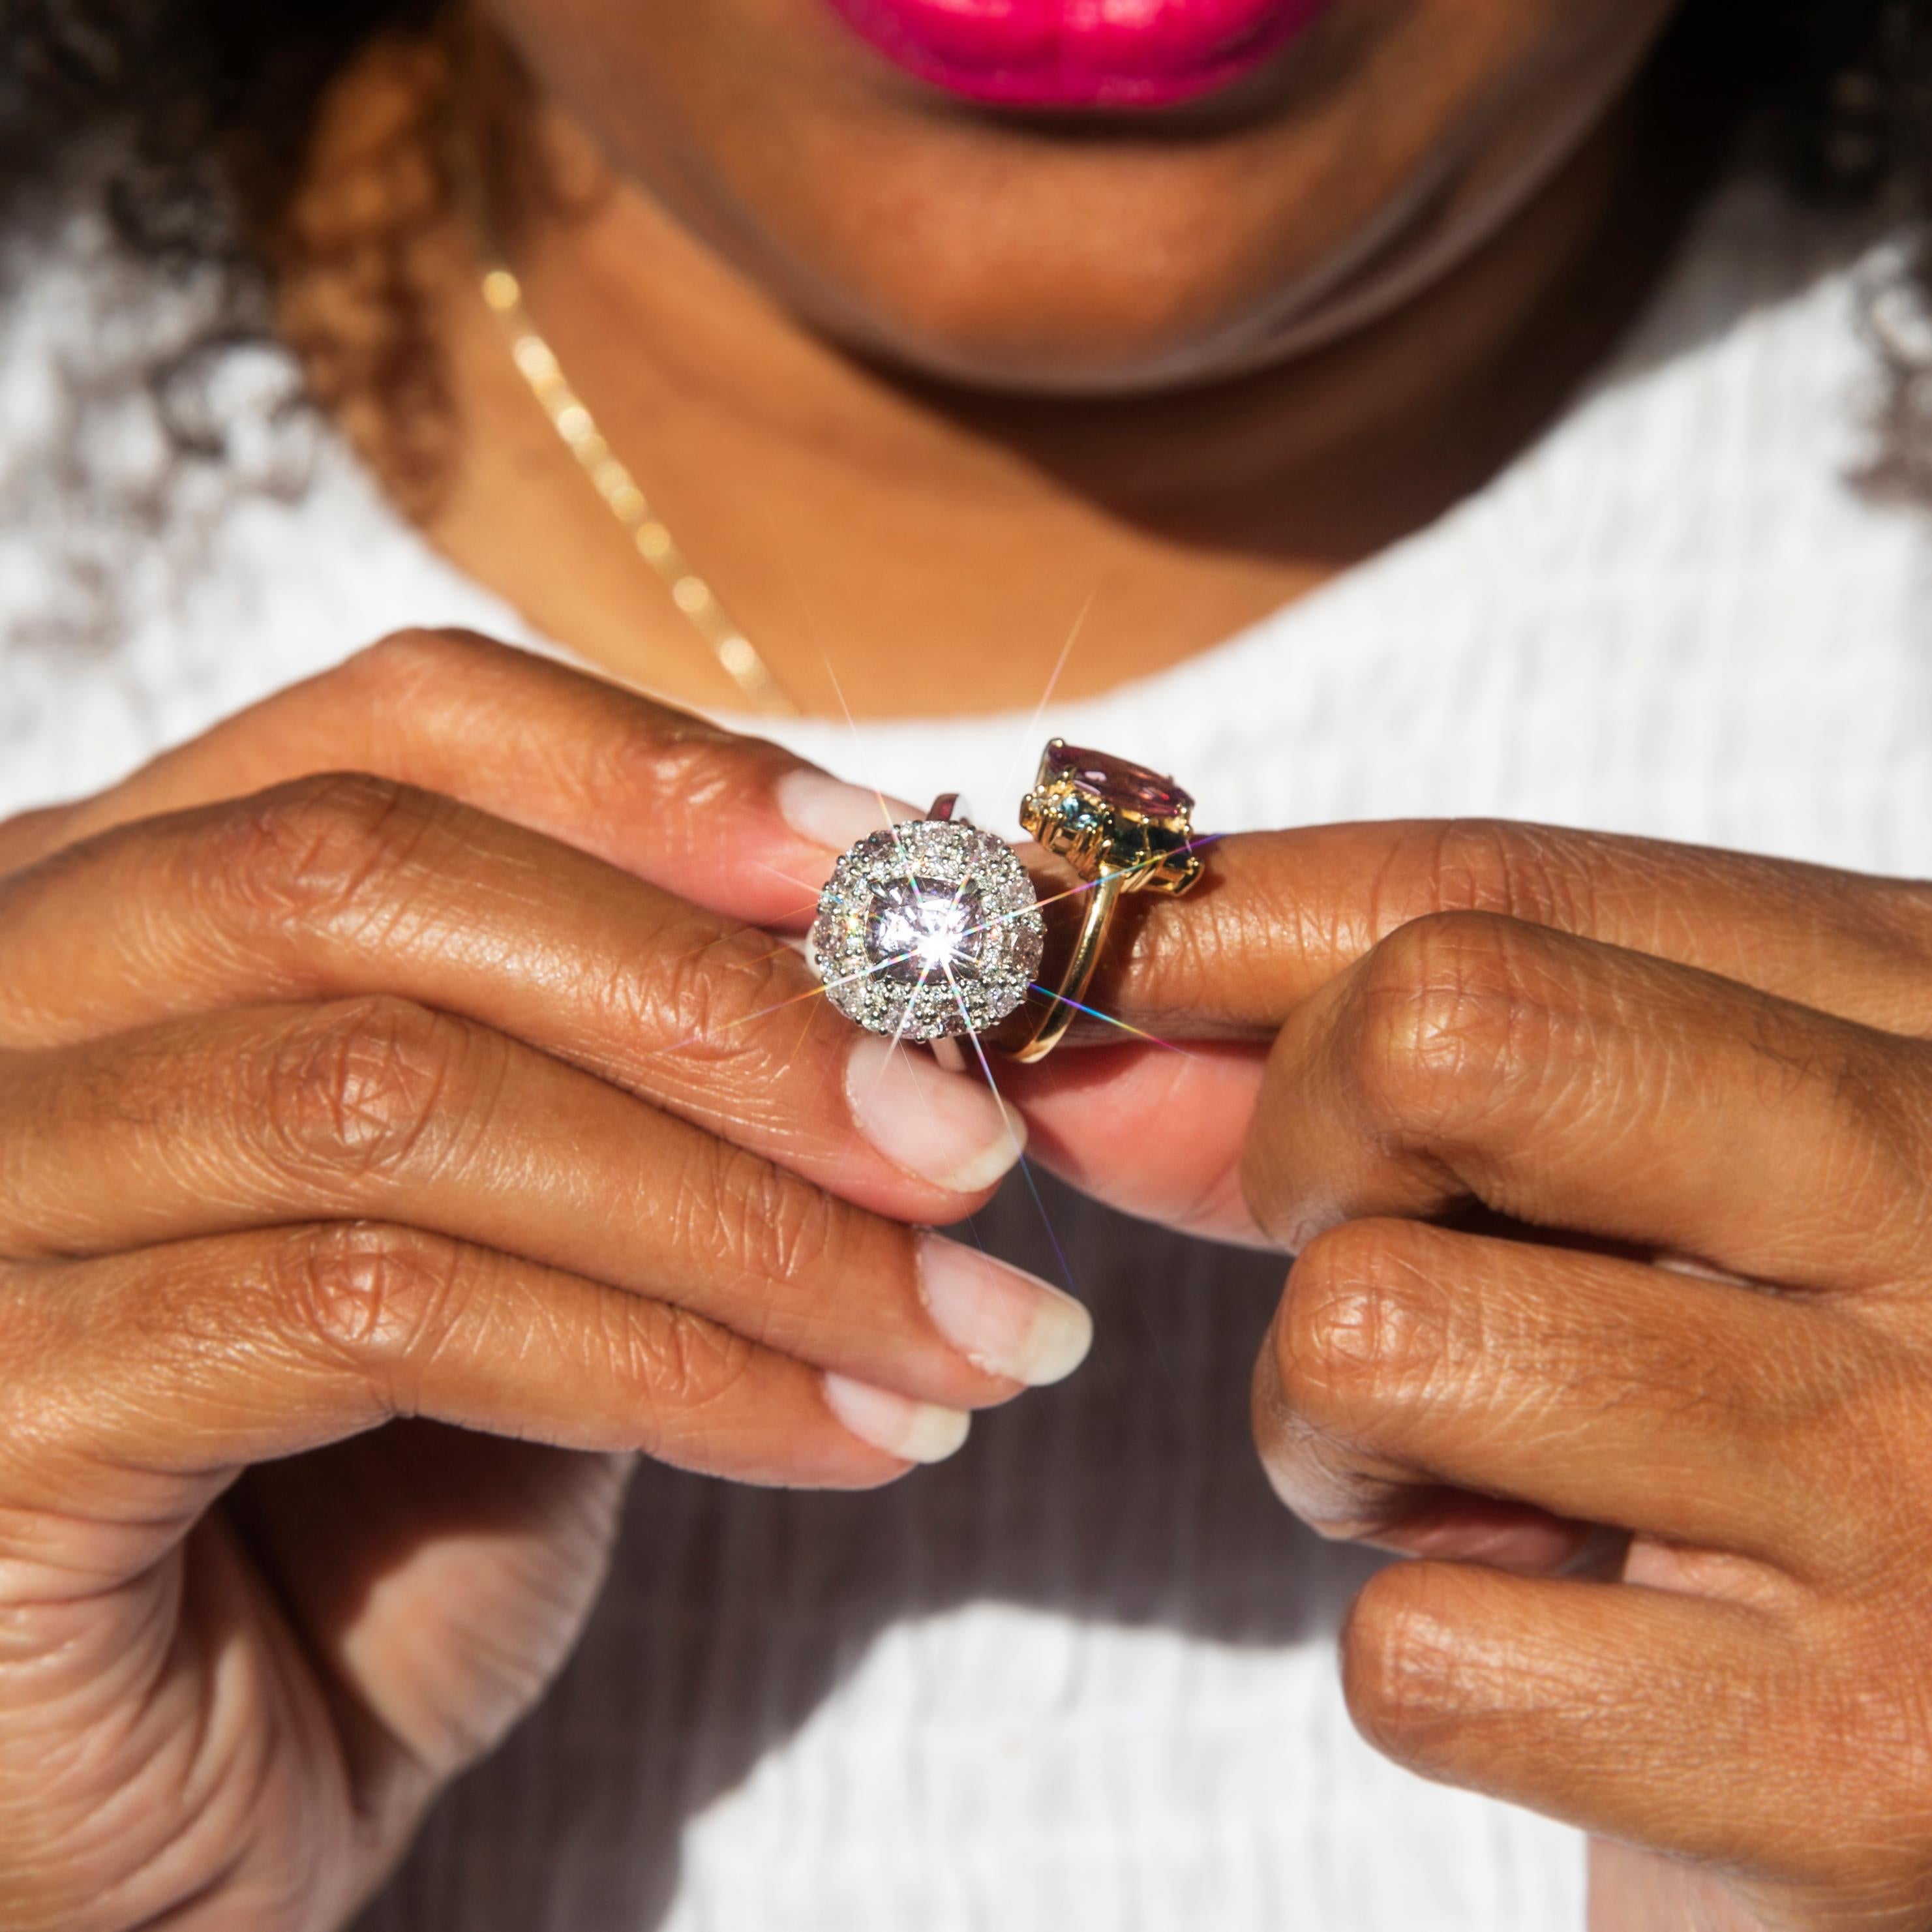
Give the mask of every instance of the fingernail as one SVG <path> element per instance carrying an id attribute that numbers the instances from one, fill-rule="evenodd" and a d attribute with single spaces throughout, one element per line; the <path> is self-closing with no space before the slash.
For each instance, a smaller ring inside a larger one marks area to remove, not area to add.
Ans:
<path id="1" fill-rule="evenodd" d="M 921 1464 L 939 1463 L 957 1453 L 968 1438 L 971 1420 L 967 1413 L 919 1402 L 828 1372 L 822 1377 L 826 1399 L 835 1414 L 852 1434 L 887 1454 Z"/>
<path id="2" fill-rule="evenodd" d="M 1026 1144 L 1024 1121 L 978 1078 L 946 1072 L 928 1056 L 879 1036 L 864 1035 L 854 1042 L 846 1069 L 846 1090 L 854 1121 L 866 1139 L 896 1164 L 939 1188 L 960 1193 L 975 1193 L 992 1186 L 1016 1165 Z"/>
<path id="3" fill-rule="evenodd" d="M 776 786 L 774 797 L 784 821 L 800 838 L 839 854 L 866 836 L 920 815 L 914 808 L 806 767 L 789 772 Z"/>
<path id="4" fill-rule="evenodd" d="M 1048 1284 L 975 1250 L 937 1235 L 927 1235 L 920 1243 L 921 1288 L 935 1324 L 955 1346 L 985 1371 L 1036 1388 L 1064 1380 L 1085 1360 L 1093 1340 L 1092 1320 L 1084 1305 Z"/>

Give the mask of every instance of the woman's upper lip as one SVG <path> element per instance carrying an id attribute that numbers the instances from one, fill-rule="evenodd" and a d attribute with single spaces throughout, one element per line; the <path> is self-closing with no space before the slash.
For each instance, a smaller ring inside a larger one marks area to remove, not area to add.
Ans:
<path id="1" fill-rule="evenodd" d="M 1098 106 L 1156 106 L 1190 98 L 1231 82 L 1258 67 L 1311 22 L 1328 0 L 831 0 L 836 10 L 875 47 L 921 78 L 970 98 L 1012 106 L 1060 108 Z"/>

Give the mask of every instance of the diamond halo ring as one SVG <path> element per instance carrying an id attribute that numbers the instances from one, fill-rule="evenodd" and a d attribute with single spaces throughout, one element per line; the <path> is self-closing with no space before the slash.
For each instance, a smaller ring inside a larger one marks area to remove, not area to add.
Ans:
<path id="1" fill-rule="evenodd" d="M 956 800 L 941 798 L 928 818 L 906 821 L 863 838 L 841 858 L 821 897 L 811 938 L 812 957 L 832 1004 L 871 1032 L 922 1042 L 986 1032 L 1022 1005 L 1040 968 L 1046 929 L 1031 879 L 1005 842 L 952 815 Z"/>

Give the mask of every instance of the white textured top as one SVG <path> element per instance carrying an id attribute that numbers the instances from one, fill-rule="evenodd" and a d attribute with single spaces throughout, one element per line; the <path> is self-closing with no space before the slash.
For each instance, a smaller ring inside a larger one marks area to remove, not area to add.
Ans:
<path id="1" fill-rule="evenodd" d="M 1042 1203 L 1101 1330 L 1094 1360 L 1073 1382 L 984 1420 L 955 1464 L 862 1498 L 748 1492 L 649 1468 L 638 1482 L 614 1579 L 578 1658 L 536 1716 L 445 1803 L 369 1927 L 430 1932 L 1542 1932 L 1582 1924 L 1582 1847 L 1565 1832 L 1396 1772 L 1355 1739 L 1340 1701 L 1332 1650 L 1336 1622 L 1371 1559 L 1316 1544 L 1271 1502 L 1246 1438 L 1246 1378 L 1282 1267 L 1138 1229 L 1049 1187 Z M 1796 214 L 1767 187 L 1742 182 L 1714 204 L 1638 336 L 1557 430 L 1459 512 L 1324 592 L 1171 674 L 1045 716 L 865 728 L 800 724 L 780 734 L 825 764 L 914 800 L 959 788 L 986 823 L 1004 820 L 1050 730 L 1173 770 L 1201 796 L 1203 824 L 1231 829 L 1332 818 L 1479 812 L 1658 833 L 1882 870 L 1932 872 L 1932 610 L 1924 527 L 1852 488 L 1869 384 L 1853 322 L 1855 237 Z M 28 262 L 0 343 L 0 812 L 92 787 L 217 717 L 404 622 L 460 622 L 518 637 L 519 620 L 427 552 L 326 437 L 285 428 L 250 434 L 233 472 L 170 472 L 125 368 L 182 304 L 112 265 L 96 228 L 76 223 Z M 986 1217 L 988 1244 L 1049 1271 L 1040 1204 L 1015 1184 Z M 221 384 L 273 386 L 284 376 L 266 355 L 225 367 Z"/>

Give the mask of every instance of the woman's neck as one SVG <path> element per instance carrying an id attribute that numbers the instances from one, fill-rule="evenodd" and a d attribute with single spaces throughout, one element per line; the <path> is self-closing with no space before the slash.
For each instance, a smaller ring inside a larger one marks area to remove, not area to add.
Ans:
<path id="1" fill-rule="evenodd" d="M 796 701 L 812 712 L 923 716 L 1032 706 L 1056 672 L 1061 697 L 1090 694 L 1179 663 L 1427 522 L 1481 482 L 1535 432 L 1605 351 L 1648 286 L 1702 173 L 1678 142 L 1658 140 L 1655 103 L 1642 92 L 1474 258 L 1399 311 L 1342 343 L 1267 372 L 1204 388 L 1138 399 L 1068 401 L 976 394 L 906 380 L 840 352 L 776 307 L 632 186 L 606 176 L 585 143 L 553 116 L 538 124 L 546 158 L 574 187 L 524 226 L 515 262 L 532 311 L 601 428 Z M 421 519 L 433 542 L 548 634 L 618 677 L 706 708 L 742 703 L 536 407 L 478 292 L 476 244 L 454 213 L 427 224 L 410 248 L 409 273 L 445 374 L 457 453 Z M 339 150 L 380 114 L 349 98 L 326 123 L 308 199 L 328 204 Z M 391 468 L 393 420 L 349 408 L 344 422 L 380 473 Z M 311 317 L 328 304 L 299 276 L 290 296 Z M 395 86 L 367 74 L 348 88 Z"/>

